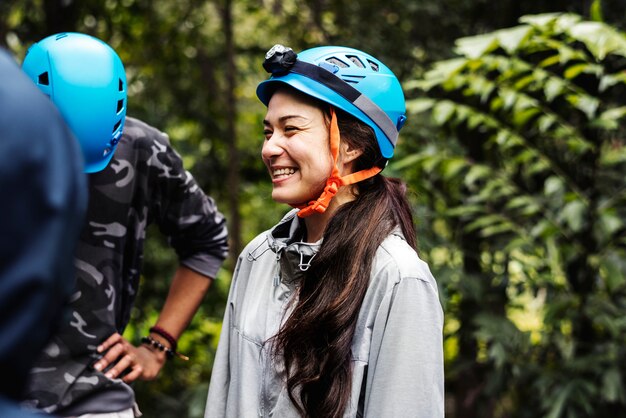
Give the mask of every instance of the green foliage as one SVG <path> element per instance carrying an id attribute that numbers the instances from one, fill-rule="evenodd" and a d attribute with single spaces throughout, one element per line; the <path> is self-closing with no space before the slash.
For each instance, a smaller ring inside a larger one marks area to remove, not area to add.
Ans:
<path id="1" fill-rule="evenodd" d="M 452 266 L 467 275 L 466 282 L 443 277 L 442 284 L 449 299 L 448 310 L 461 325 L 446 336 L 465 343 L 450 364 L 451 374 L 462 386 L 468 362 L 477 364 L 473 371 L 484 384 L 475 398 L 491 404 L 484 416 L 593 417 L 626 412 L 626 359 L 623 311 L 626 293 L 624 261 L 626 199 L 624 122 L 626 54 L 626 34 L 601 22 L 589 22 L 575 14 L 557 13 L 521 17 L 519 26 L 457 40 L 457 57 L 436 63 L 429 72 L 409 85 L 421 94 L 409 103 L 410 113 L 428 113 L 441 134 L 433 144 L 397 163 L 407 174 L 426 182 L 427 201 L 447 231 L 441 242 L 463 251 L 463 258 Z"/>
<path id="2" fill-rule="evenodd" d="M 274 224 L 288 208 L 271 201 L 266 172 L 259 158 L 264 108 L 255 97 L 256 84 L 267 76 L 260 66 L 264 52 L 277 41 L 298 50 L 319 44 L 342 44 L 364 49 L 388 63 L 408 89 L 410 115 L 394 159 L 384 173 L 407 179 L 417 218 L 422 258 L 427 258 L 439 282 L 446 318 L 446 367 L 449 417 L 542 416 L 534 409 L 523 411 L 542 397 L 544 414 L 585 414 L 586 408 L 570 401 L 574 395 L 583 403 L 590 392 L 578 381 L 565 391 L 565 385 L 581 376 L 579 365 L 557 370 L 563 359 L 577 358 L 574 313 L 584 307 L 585 316 L 599 316 L 590 326 L 607 339 L 596 344 L 600 352 L 612 353 L 611 361 L 594 356 L 584 370 L 597 366 L 597 373 L 585 374 L 601 403 L 622 406 L 624 368 L 619 340 L 623 327 L 618 315 L 625 284 L 623 167 L 626 161 L 622 132 L 626 106 L 621 98 L 626 78 L 620 54 L 624 47 L 621 32 L 599 22 L 601 15 L 623 31 L 626 13 L 621 0 L 593 1 L 593 23 L 572 15 L 518 16 L 544 12 L 586 12 L 583 3 L 568 0 L 502 1 L 474 0 L 303 1 L 299 0 L 179 0 L 174 2 L 141 0 L 0 0 L 0 42 L 21 59 L 31 43 L 55 32 L 70 30 L 90 33 L 112 44 L 126 64 L 129 86 L 129 112 L 167 132 L 191 172 L 227 216 L 236 208 L 242 217 L 241 238 L 243 243 Z M 233 262 L 229 259 L 179 345 L 192 360 L 169 362 L 157 381 L 135 383 L 139 403 L 147 417 L 201 417 Z M 177 261 L 158 230 L 149 230 L 141 288 L 126 337 L 137 342 L 154 321 L 162 305 Z M 226 185 L 231 159 L 225 98 L 229 95 L 227 53 L 235 52 L 236 147 L 240 176 L 238 191 Z M 597 303 L 572 291 L 569 263 L 580 258 L 596 270 L 594 290 L 602 290 Z M 234 52 L 226 47 L 225 11 L 231 6 Z M 231 194 L 239 193 L 239 207 L 231 209 Z M 597 247 L 589 253 L 586 237 Z M 428 63 L 438 64 L 425 76 Z M 580 183 L 591 178 L 593 187 Z"/>

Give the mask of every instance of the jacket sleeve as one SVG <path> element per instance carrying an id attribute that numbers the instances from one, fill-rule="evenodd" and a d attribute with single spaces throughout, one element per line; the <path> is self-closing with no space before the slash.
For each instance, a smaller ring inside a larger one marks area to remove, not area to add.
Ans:
<path id="1" fill-rule="evenodd" d="M 191 174 L 184 169 L 181 157 L 170 145 L 166 135 L 158 131 L 153 136 L 153 148 L 158 151 L 154 153 L 150 163 L 151 181 L 157 182 L 152 210 L 160 229 L 168 238 L 171 246 L 175 249 L 181 264 L 205 276 L 214 278 L 227 255 L 228 251 L 226 222 L 213 199 L 205 194 Z"/>
<path id="2" fill-rule="evenodd" d="M 443 338 L 442 334 L 443 322 L 443 314 L 434 283 L 415 278 L 402 278 L 384 298 L 379 309 L 373 331 L 368 371 L 365 404 L 365 417 L 381 417 L 444 418 Z"/>

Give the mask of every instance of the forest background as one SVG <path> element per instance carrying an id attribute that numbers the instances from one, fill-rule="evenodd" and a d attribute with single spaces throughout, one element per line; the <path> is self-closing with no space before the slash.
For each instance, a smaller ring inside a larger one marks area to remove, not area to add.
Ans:
<path id="1" fill-rule="evenodd" d="M 91 34 L 109 43 L 120 55 L 128 71 L 129 113 L 167 132 L 187 167 L 228 218 L 232 253 L 178 347 L 192 358 L 189 362 L 169 361 L 157 381 L 134 384 L 141 410 L 149 417 L 202 417 L 229 282 L 237 255 L 246 242 L 278 221 L 288 208 L 271 202 L 271 185 L 260 159 L 264 108 L 255 96 L 256 85 L 267 76 L 261 66 L 265 51 L 278 42 L 298 50 L 322 44 L 348 45 L 367 51 L 391 67 L 405 87 L 409 112 L 394 161 L 384 172 L 408 181 L 416 217 L 420 252 L 437 278 L 445 314 L 446 416 L 453 418 L 528 417 L 626 417 L 626 151 L 623 119 L 626 111 L 626 4 L 625 0 L 385 0 L 176 0 L 4 0 L 0 2 L 0 43 L 11 51 L 20 63 L 30 44 L 56 32 L 75 31 Z M 136 342 L 155 321 L 177 261 L 157 229 L 149 231 L 141 292 L 126 337 Z"/>

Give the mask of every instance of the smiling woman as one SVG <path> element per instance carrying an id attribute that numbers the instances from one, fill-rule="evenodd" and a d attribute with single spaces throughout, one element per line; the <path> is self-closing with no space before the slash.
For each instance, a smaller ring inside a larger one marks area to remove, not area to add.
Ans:
<path id="1" fill-rule="evenodd" d="M 332 172 L 332 159 L 330 155 L 326 117 L 316 102 L 306 96 L 298 93 L 293 89 L 284 86 L 273 95 L 268 106 L 268 110 L 264 123 L 265 140 L 262 151 L 262 157 L 271 175 L 273 186 L 272 198 L 278 202 L 298 206 L 316 198 L 322 193 L 326 180 Z"/>
<path id="2" fill-rule="evenodd" d="M 443 316 L 435 280 L 416 252 L 416 238 L 405 186 L 400 180 L 387 178 L 380 174 L 392 154 L 405 117 L 404 97 L 398 80 L 383 63 L 362 51 L 341 47 L 320 47 L 302 52 L 298 57 L 289 47 L 277 46 L 268 51 L 264 66 L 273 76 L 258 86 L 257 95 L 268 108 L 264 123 L 265 139 L 261 155 L 273 181 L 272 199 L 296 208 L 285 216 L 278 225 L 255 238 L 241 253 L 234 274 L 208 396 L 205 417 L 277 416 L 284 417 L 398 417 L 441 418 L 444 414 L 442 327 Z"/>

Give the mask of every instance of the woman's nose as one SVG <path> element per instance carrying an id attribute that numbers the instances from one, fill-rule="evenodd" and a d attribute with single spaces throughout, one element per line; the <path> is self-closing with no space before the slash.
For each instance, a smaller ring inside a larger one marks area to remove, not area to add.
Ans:
<path id="1" fill-rule="evenodd" d="M 275 132 L 268 138 L 264 141 L 262 149 L 262 157 L 265 159 L 269 159 L 276 156 L 281 155 L 284 151 L 281 135 Z"/>

